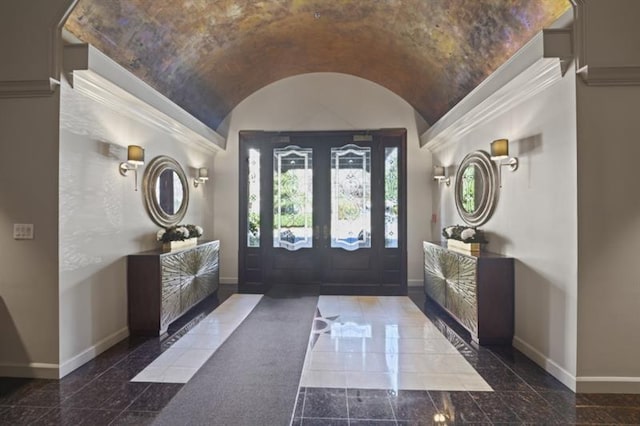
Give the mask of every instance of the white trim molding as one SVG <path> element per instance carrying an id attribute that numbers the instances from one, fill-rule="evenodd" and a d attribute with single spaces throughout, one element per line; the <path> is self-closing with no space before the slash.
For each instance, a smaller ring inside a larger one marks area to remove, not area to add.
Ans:
<path id="1" fill-rule="evenodd" d="M 579 376 L 577 379 L 577 383 L 576 392 L 581 393 L 640 393 L 640 377 L 621 377 Z"/>
<path id="2" fill-rule="evenodd" d="M 214 153 L 226 149 L 226 139 L 125 69 L 92 46 L 85 44 L 67 45 L 64 50 L 64 74 L 73 89 L 86 97 L 117 111 L 124 112 L 144 123 L 167 133 L 199 150 Z M 60 125 L 64 128 L 66 124 L 63 118 Z"/>
<path id="3" fill-rule="evenodd" d="M 578 73 L 587 84 L 593 86 L 621 86 L 640 85 L 640 66 L 601 67 L 593 67 L 585 66 Z"/>
<path id="4" fill-rule="evenodd" d="M 0 364 L 0 377 L 19 377 L 24 378 L 47 379 L 59 379 L 59 364 L 41 363 L 29 363 L 27 364 Z"/>
<path id="5" fill-rule="evenodd" d="M 520 351 L 546 371 L 552 375 L 570 389 L 575 392 L 576 390 L 576 377 L 568 371 L 532 346 L 523 340 L 516 336 L 513 337 L 513 346 Z"/>
<path id="6" fill-rule="evenodd" d="M 422 279 L 408 279 L 407 282 L 408 287 L 420 287 L 424 285 L 424 280 Z"/>
<path id="7" fill-rule="evenodd" d="M 120 330 L 104 338 L 75 356 L 61 363 L 59 369 L 59 377 L 54 378 L 61 378 L 93 359 L 117 343 L 129 336 L 129 331 L 128 327 L 125 327 Z"/>
<path id="8" fill-rule="evenodd" d="M 564 29 L 549 29 L 539 33 L 504 64 L 500 67 L 424 133 L 420 137 L 420 144 L 432 151 L 437 151 L 452 142 L 456 141 L 479 125 L 511 109 L 561 80 L 572 58 L 572 32 Z"/>
<path id="9" fill-rule="evenodd" d="M 11 98 L 34 97 L 40 97 L 49 96 L 53 94 L 59 84 L 59 81 L 50 78 L 46 80 L 33 80 L 11 81 L 0 81 L 0 98 Z"/>

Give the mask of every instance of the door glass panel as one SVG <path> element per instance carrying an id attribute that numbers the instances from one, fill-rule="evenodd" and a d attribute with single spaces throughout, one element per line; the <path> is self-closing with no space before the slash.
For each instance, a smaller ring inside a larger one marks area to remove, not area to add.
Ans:
<path id="1" fill-rule="evenodd" d="M 476 166 L 470 166 L 465 169 L 462 176 L 462 202 L 463 208 L 466 212 L 471 213 L 475 212 L 478 208 L 482 195 L 482 187 L 478 185 L 476 177 L 480 172 Z"/>
<path id="2" fill-rule="evenodd" d="M 347 145 L 340 148 L 331 148 L 331 247 L 352 250 L 371 247 L 371 149 L 367 147 L 361 147 L 354 145 Z"/>
<path id="3" fill-rule="evenodd" d="M 313 192 L 312 175 L 312 148 L 288 147 L 274 150 L 274 165 L 273 202 L 274 206 L 273 231 L 274 242 L 272 246 L 293 250 L 312 247 L 312 196 Z"/>
<path id="4" fill-rule="evenodd" d="M 248 212 L 247 247 L 260 247 L 260 161 L 260 151 L 256 149 L 249 149 L 248 192 Z"/>
<path id="5" fill-rule="evenodd" d="M 398 147 L 389 147 L 385 149 L 385 238 L 385 248 L 398 248 Z"/>

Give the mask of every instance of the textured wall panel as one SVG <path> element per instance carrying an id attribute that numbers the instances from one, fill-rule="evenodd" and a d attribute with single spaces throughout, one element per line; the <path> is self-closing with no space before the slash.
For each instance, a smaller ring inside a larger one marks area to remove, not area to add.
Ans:
<path id="1" fill-rule="evenodd" d="M 174 320 L 204 298 L 217 290 L 219 281 L 219 242 L 207 244 L 161 256 L 162 282 L 161 329 L 165 329 Z"/>
<path id="2" fill-rule="evenodd" d="M 183 273 L 181 279 L 181 310 L 185 312 L 201 300 L 216 290 L 218 286 L 219 256 L 218 245 L 205 245 L 190 251 L 185 252 Z"/>
<path id="3" fill-rule="evenodd" d="M 440 246 L 428 243 L 423 243 L 424 253 L 425 291 L 427 295 L 451 312 L 460 322 L 474 334 L 478 332 L 477 299 L 477 263 L 476 258 L 460 255 Z"/>
<path id="4" fill-rule="evenodd" d="M 180 252 L 175 254 L 161 257 L 162 281 L 162 290 L 161 319 L 160 324 L 162 330 L 166 329 L 167 325 L 177 318 L 181 313 L 180 291 L 183 277 L 184 259 L 184 253 Z"/>
<path id="5" fill-rule="evenodd" d="M 478 330 L 477 305 L 477 297 L 476 293 L 477 289 L 476 268 L 477 264 L 476 260 L 472 258 L 448 252 L 444 256 L 449 261 L 458 265 L 458 275 L 457 280 L 449 282 L 447 290 L 447 297 L 446 306 L 473 334 L 477 334 Z"/>

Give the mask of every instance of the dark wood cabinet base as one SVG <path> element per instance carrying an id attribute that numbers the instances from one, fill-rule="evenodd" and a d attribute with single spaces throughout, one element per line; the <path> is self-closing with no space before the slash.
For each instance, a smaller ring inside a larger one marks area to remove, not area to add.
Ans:
<path id="1" fill-rule="evenodd" d="M 514 259 L 490 253 L 482 253 L 478 255 L 469 255 L 450 250 L 440 244 L 424 242 L 424 282 L 426 295 L 469 331 L 473 340 L 481 345 L 511 344 L 514 332 Z"/>

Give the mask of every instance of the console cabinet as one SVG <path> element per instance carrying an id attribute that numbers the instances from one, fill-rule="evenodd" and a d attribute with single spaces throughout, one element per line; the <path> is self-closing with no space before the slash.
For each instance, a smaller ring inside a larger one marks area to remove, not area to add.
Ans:
<path id="1" fill-rule="evenodd" d="M 196 246 L 176 251 L 164 252 L 157 250 L 128 255 L 127 264 L 128 311 L 129 333 L 156 336 L 166 333 L 168 325 L 178 318 L 203 299 L 218 290 L 219 282 L 219 240 L 201 243 Z"/>
<path id="2" fill-rule="evenodd" d="M 514 259 L 491 253 L 481 253 L 477 255 L 465 254 L 451 250 L 438 243 L 424 242 L 424 288 L 426 295 L 443 308 L 470 332 L 472 339 L 479 344 L 511 344 L 514 331 Z"/>

